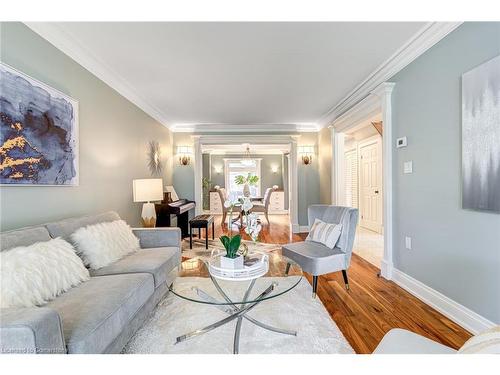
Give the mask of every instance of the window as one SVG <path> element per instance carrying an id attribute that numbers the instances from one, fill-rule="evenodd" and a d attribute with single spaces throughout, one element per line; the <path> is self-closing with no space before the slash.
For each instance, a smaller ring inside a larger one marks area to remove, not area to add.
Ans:
<path id="1" fill-rule="evenodd" d="M 250 192 L 252 197 L 260 197 L 261 193 L 261 159 L 249 159 L 245 158 L 243 159 L 224 159 L 225 165 L 225 185 L 228 193 L 232 196 L 239 196 L 243 195 L 243 185 L 237 185 L 235 182 L 235 177 L 239 175 L 248 176 L 248 174 L 257 176 L 259 179 L 256 185 L 250 187 Z"/>

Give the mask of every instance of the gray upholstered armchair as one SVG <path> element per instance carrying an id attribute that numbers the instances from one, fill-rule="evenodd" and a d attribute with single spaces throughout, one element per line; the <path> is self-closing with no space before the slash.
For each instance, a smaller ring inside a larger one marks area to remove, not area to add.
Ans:
<path id="1" fill-rule="evenodd" d="M 342 231 L 338 241 L 334 248 L 332 249 L 320 243 L 309 241 L 299 242 L 287 244 L 282 247 L 282 251 L 283 255 L 293 260 L 299 264 L 305 272 L 310 273 L 313 277 L 313 297 L 316 296 L 318 276 L 333 272 L 342 271 L 346 289 L 349 289 L 347 270 L 350 264 L 356 228 L 358 220 L 358 209 L 347 207 L 324 205 L 312 205 L 308 207 L 308 223 L 310 229 L 316 218 L 328 223 L 342 223 Z"/>

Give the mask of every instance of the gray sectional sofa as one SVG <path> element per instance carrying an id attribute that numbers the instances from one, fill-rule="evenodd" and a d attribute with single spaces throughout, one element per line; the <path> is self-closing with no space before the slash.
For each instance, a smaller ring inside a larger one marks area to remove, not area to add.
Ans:
<path id="1" fill-rule="evenodd" d="M 168 286 L 173 282 L 181 257 L 181 231 L 177 228 L 134 229 L 134 233 L 140 240 L 141 249 L 110 265 L 91 272 L 91 279 L 62 294 L 42 307 L 30 308 L 9 308 L 0 310 L 0 351 L 4 353 L 119 353 L 137 330 L 144 322 L 157 304 L 168 291 Z M 41 241 L 47 241 L 52 238 L 61 237 L 69 241 L 69 236 L 79 227 L 121 219 L 116 212 L 108 212 L 102 214 L 68 219 L 43 225 L 0 233 L 0 251 L 20 246 L 26 246 Z"/>

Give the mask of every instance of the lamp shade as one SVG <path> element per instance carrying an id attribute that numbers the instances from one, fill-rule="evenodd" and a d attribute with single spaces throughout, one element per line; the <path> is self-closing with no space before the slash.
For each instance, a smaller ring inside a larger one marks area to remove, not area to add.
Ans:
<path id="1" fill-rule="evenodd" d="M 313 154 L 314 152 L 314 146 L 311 146 L 308 145 L 304 146 L 298 146 L 298 153 L 301 154 Z"/>
<path id="2" fill-rule="evenodd" d="M 133 180 L 133 198 L 134 202 L 142 202 L 159 201 L 163 199 L 163 182 L 161 178 L 159 179 L 137 179 Z"/>
<path id="3" fill-rule="evenodd" d="M 191 155 L 192 154 L 192 150 L 190 146 L 178 146 L 177 149 L 177 154 L 187 155 Z"/>

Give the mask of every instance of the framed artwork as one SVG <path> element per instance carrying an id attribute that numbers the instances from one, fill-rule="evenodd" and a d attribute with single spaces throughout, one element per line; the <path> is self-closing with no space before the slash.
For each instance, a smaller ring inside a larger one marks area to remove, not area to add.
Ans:
<path id="1" fill-rule="evenodd" d="M 77 186 L 79 181 L 78 116 L 78 102 L 65 94 L 1 62 L 0 65 L 0 185 L 31 186 L 35 185 L 66 186 Z"/>
<path id="2" fill-rule="evenodd" d="M 462 199 L 462 208 L 486 211 L 500 213 L 500 55 L 462 75 L 462 176 L 463 180 Z"/>

